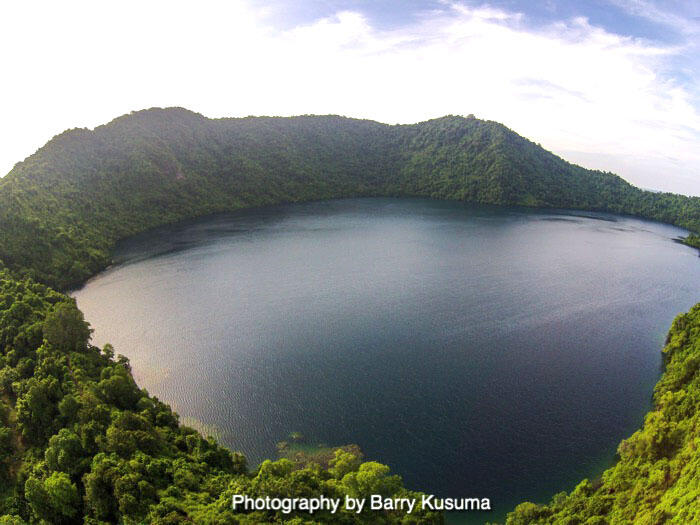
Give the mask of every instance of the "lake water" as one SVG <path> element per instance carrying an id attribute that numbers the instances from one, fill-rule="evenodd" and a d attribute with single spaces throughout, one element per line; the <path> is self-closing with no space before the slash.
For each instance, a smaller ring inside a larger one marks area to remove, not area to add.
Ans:
<path id="1" fill-rule="evenodd" d="M 130 358 L 137 383 L 173 406 L 185 419 L 218 433 L 223 443 L 246 454 L 251 465 L 275 454 L 275 444 L 300 431 L 310 443 L 359 444 L 367 458 L 387 463 L 410 487 L 443 496 L 490 497 L 496 512 L 456 516 L 476 523 L 500 518 L 521 500 L 547 501 L 556 491 L 571 490 L 580 479 L 597 475 L 612 462 L 618 442 L 640 427 L 661 369 L 661 348 L 673 316 L 700 301 L 700 261 L 696 251 L 671 240 L 685 233 L 677 228 L 639 220 L 592 213 L 488 207 L 418 199 L 352 199 L 272 207 L 210 217 L 148 232 L 121 243 L 115 257 L 118 264 L 92 280 L 74 295 L 95 330 L 94 343 L 109 342 Z"/>

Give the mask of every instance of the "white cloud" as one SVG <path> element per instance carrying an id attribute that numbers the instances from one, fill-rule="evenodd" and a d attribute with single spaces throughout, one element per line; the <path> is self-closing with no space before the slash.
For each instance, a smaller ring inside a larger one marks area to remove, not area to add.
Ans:
<path id="1" fill-rule="evenodd" d="M 687 16 L 661 8 L 654 1 L 646 0 L 608 0 L 608 1 L 633 15 L 647 19 L 655 23 L 661 23 L 685 34 L 691 35 L 700 33 L 700 24 L 696 15 L 700 12 L 696 6 L 693 13 L 693 2 L 682 3 L 684 2 L 676 3 L 676 7 L 685 7 L 687 11 L 695 14 Z M 666 8 L 670 7 L 669 2 L 666 2 Z"/>
<path id="2" fill-rule="evenodd" d="M 400 29 L 379 30 L 361 13 L 348 11 L 285 31 L 273 29 L 265 13 L 240 2 L 85 2 L 67 4 L 26 2 L 0 6 L 0 17 L 5 26 L 0 33 L 4 79 L 0 104 L 1 172 L 34 150 L 54 134 L 72 126 L 95 126 L 130 110 L 153 106 L 181 105 L 213 117 L 264 114 L 336 113 L 388 122 L 413 122 L 447 114 L 468 114 L 499 121 L 548 148 L 591 167 L 613 170 L 640 186 L 700 194 L 700 115 L 687 88 L 662 71 L 679 50 L 610 33 L 579 18 L 536 29 L 528 28 L 522 15 L 487 7 L 475 9 L 459 4 L 446 4 L 444 10 L 429 12 Z"/>

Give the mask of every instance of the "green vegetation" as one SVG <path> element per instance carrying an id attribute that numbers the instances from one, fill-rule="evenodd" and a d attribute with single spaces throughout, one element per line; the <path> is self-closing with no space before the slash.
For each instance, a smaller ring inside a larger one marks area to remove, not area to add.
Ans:
<path id="1" fill-rule="evenodd" d="M 420 497 L 402 487 L 400 476 L 391 475 L 387 466 L 372 462 L 363 463 L 356 448 L 335 449 L 323 458 L 323 467 L 314 455 L 265 462 L 249 473 L 244 457 L 219 446 L 212 438 L 204 438 L 193 429 L 183 426 L 169 407 L 137 387 L 132 378 L 127 359 L 115 355 L 109 344 L 101 350 L 89 344 L 90 330 L 72 299 L 32 280 L 15 280 L 4 270 L 0 274 L 0 499 L 0 523 L 70 524 L 141 523 L 255 524 L 288 520 L 301 524 L 309 515 L 284 515 L 273 512 L 232 513 L 231 500 L 234 494 L 280 497 L 326 496 L 336 498 L 369 496 L 372 492 L 397 497 Z M 360 523 L 441 523 L 441 515 L 422 511 L 407 518 L 402 512 L 379 514 L 367 510 L 358 515 L 314 514 L 315 520 Z"/>
<path id="2" fill-rule="evenodd" d="M 308 523 L 309 515 L 260 512 L 232 514 L 231 495 L 360 497 L 375 494 L 400 498 L 413 496 L 383 464 L 363 461 L 357 447 L 307 449 L 295 437 L 280 451 L 284 457 L 249 470 L 242 455 L 230 452 L 181 422 L 168 406 L 135 385 L 127 360 L 107 345 L 102 350 L 89 344 L 90 330 L 72 299 L 52 289 L 66 290 L 107 266 L 116 240 L 157 225 L 205 214 L 267 204 L 353 196 L 422 196 L 497 204 L 587 209 L 630 214 L 675 224 L 695 232 L 685 242 L 700 246 L 700 199 L 641 191 L 613 174 L 587 170 L 568 163 L 499 124 L 471 118 L 447 117 L 405 127 L 331 116 L 282 118 L 209 119 L 182 109 L 155 109 L 126 115 L 94 130 L 71 130 L 56 137 L 0 180 L 0 512 L 0 524 L 124 523 Z M 640 431 L 620 446 L 620 462 L 595 483 L 585 481 L 570 495 L 561 494 L 549 505 L 521 504 L 509 518 L 509 523 L 656 523 L 668 518 L 681 522 L 698 521 L 697 406 L 700 400 L 697 372 L 700 361 L 700 305 L 674 323 L 667 348 L 668 368 L 655 393 L 656 408 Z M 442 515 L 421 510 L 411 515 L 390 512 L 313 516 L 314 521 L 353 523 L 441 523 Z"/>
<path id="3" fill-rule="evenodd" d="M 154 226 L 204 214 L 266 204 L 354 196 L 420 196 L 498 204 L 587 209 L 629 214 L 675 224 L 700 233 L 700 199 L 639 190 L 613 174 L 583 169 L 565 161 L 497 123 L 472 118 L 446 117 L 414 125 L 394 126 L 333 116 L 280 118 L 209 119 L 183 109 L 150 109 L 124 116 L 94 130 L 75 129 L 59 135 L 0 180 L 0 260 L 16 274 L 29 277 L 62 290 L 78 284 L 110 263 L 110 250 L 118 239 Z"/>
<path id="4" fill-rule="evenodd" d="M 692 233 L 683 239 L 684 243 L 690 246 L 700 249 L 700 236 L 696 234 Z"/>
<path id="5" fill-rule="evenodd" d="M 331 447 L 325 444 L 309 444 L 303 438 L 295 437 L 301 434 L 296 432 L 290 435 L 290 441 L 282 441 L 277 444 L 278 457 L 290 460 L 297 468 L 302 468 L 314 464 L 318 465 L 325 469 L 332 469 L 337 455 L 340 452 L 344 453 L 344 457 L 348 458 L 352 455 L 354 462 L 361 463 L 364 456 L 359 446 L 355 445 L 346 445 L 339 447 Z"/>
<path id="6" fill-rule="evenodd" d="M 549 505 L 521 504 L 508 516 L 507 525 L 531 524 L 589 524 L 632 523 L 642 525 L 664 523 L 690 524 L 700 522 L 700 456 L 697 451 L 700 441 L 700 373 L 700 303 L 690 311 L 676 318 L 670 330 L 664 350 L 666 370 L 654 391 L 654 409 L 646 416 L 643 428 L 621 443 L 618 449 L 619 461 L 596 481 L 583 480 L 571 494 L 557 494 Z"/>

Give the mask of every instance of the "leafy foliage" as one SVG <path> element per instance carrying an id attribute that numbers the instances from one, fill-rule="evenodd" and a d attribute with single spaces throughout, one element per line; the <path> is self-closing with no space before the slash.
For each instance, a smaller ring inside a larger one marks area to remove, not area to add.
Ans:
<path id="1" fill-rule="evenodd" d="M 700 249 L 700 236 L 696 234 L 693 233 L 684 238 L 683 241 L 686 244 L 693 247 Z"/>
<path id="2" fill-rule="evenodd" d="M 234 515 L 231 509 L 232 494 L 341 497 L 374 489 L 400 497 L 418 496 L 404 489 L 400 477 L 389 474 L 388 467 L 375 463 L 363 463 L 349 452 L 340 449 L 325 470 L 315 463 L 296 465 L 289 460 L 267 461 L 250 473 L 243 455 L 233 453 L 178 422 L 178 417 L 169 407 L 139 388 L 132 379 L 127 359 L 115 355 L 109 344 L 103 350 L 89 344 L 90 330 L 73 300 L 29 279 L 16 280 L 4 269 L 0 273 L 0 509 L 0 523 L 192 523 L 218 524 L 279 522 L 293 518 L 308 519 L 309 515 L 286 515 L 264 512 Z M 377 514 L 343 515 L 345 523 L 374 523 Z M 443 521 L 439 514 L 420 511 L 415 517 L 431 524 Z M 406 515 L 388 513 L 381 519 L 386 523 L 400 523 Z M 331 514 L 315 516 L 316 520 L 335 521 Z"/>
<path id="3" fill-rule="evenodd" d="M 111 247 L 118 239 L 154 226 L 204 214 L 272 203 L 355 196 L 422 196 L 497 204 L 576 208 L 625 213 L 667 222 L 700 233 L 700 199 L 638 190 L 615 175 L 575 167 L 501 125 L 472 118 L 446 117 L 415 125 L 394 126 L 333 116 L 281 118 L 209 119 L 180 108 L 132 112 L 92 131 L 77 129 L 59 135 L 0 180 L 0 512 L 0 525 L 63 523 L 241 524 L 309 522 L 309 515 L 268 512 L 232 513 L 231 495 L 360 497 L 375 493 L 396 497 L 415 497 L 385 465 L 363 460 L 346 447 L 324 456 L 323 465 L 304 456 L 266 462 L 250 472 L 242 455 L 229 451 L 182 424 L 169 407 L 136 386 L 127 360 L 107 345 L 102 350 L 90 344 L 90 329 L 73 300 L 49 287 L 67 290 L 109 264 Z M 656 408 L 647 418 L 644 428 L 620 446 L 620 462 L 596 482 L 583 481 L 571 495 L 559 494 L 550 505 L 521 504 L 508 518 L 509 523 L 577 523 L 698 521 L 697 444 L 700 350 L 700 305 L 674 323 L 666 350 L 669 366 L 655 393 Z M 368 523 L 441 523 L 443 516 L 420 509 L 415 514 L 369 512 L 313 515 L 316 522 Z M 699 247 L 697 235 L 690 235 L 685 242 Z"/>
<path id="4" fill-rule="evenodd" d="M 78 284 L 110 263 L 110 249 L 117 240 L 150 227 L 205 214 L 273 203 L 354 196 L 421 196 L 499 204 L 588 209 L 635 215 L 672 223 L 700 233 L 700 199 L 639 190 L 613 174 L 587 170 L 571 164 L 495 122 L 451 116 L 412 125 L 391 126 L 369 121 L 330 116 L 268 117 L 212 120 L 180 108 L 146 110 L 123 116 L 94 130 L 74 129 L 57 136 L 0 180 L 0 230 L 5 235 L 0 245 L 0 258 L 11 270 L 60 289 Z"/>
<path id="5" fill-rule="evenodd" d="M 700 354 L 700 303 L 690 311 L 676 318 L 669 332 L 665 349 L 666 370 L 654 391 L 654 409 L 646 416 L 643 428 L 621 443 L 618 449 L 619 461 L 596 481 L 583 480 L 571 494 L 558 494 L 549 505 L 521 504 L 508 516 L 507 525 L 518 525 L 527 523 L 548 524 L 593 524 L 626 523 L 645 524 L 668 523 L 687 524 L 700 522 L 700 455 L 697 450 L 700 443 Z"/>

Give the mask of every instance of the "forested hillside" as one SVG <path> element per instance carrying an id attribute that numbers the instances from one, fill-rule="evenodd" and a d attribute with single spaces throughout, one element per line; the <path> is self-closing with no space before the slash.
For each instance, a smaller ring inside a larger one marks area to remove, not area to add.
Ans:
<path id="1" fill-rule="evenodd" d="M 700 199 L 638 190 L 615 175 L 582 169 L 563 160 L 499 124 L 474 118 L 446 117 L 414 125 L 391 126 L 368 121 L 331 116 L 271 117 L 212 120 L 186 110 L 177 108 L 147 110 L 123 116 L 93 131 L 77 129 L 62 133 L 0 180 L 0 260 L 13 271 L 61 289 L 80 283 L 109 263 L 110 249 L 118 239 L 153 226 L 203 214 L 265 204 L 351 196 L 423 196 L 498 204 L 591 209 L 631 214 L 679 225 L 700 232 Z"/>
<path id="2" fill-rule="evenodd" d="M 243 456 L 220 447 L 215 441 L 179 424 L 178 418 L 169 407 L 137 387 L 132 378 L 127 359 L 115 355 L 109 344 L 101 350 L 89 344 L 90 329 L 72 299 L 35 282 L 14 280 L 6 271 L 0 271 L 0 478 L 0 524 L 157 524 L 193 523 L 204 524 L 255 524 L 310 517 L 306 514 L 263 511 L 233 514 L 231 503 L 233 494 L 279 497 L 368 497 L 372 494 L 401 497 L 420 497 L 403 488 L 400 476 L 389 474 L 389 467 L 373 462 L 362 463 L 356 455 L 338 449 L 326 470 L 317 465 L 299 466 L 287 459 L 267 461 L 250 473 Z M 368 523 L 442 523 L 441 515 L 420 510 L 410 520 L 401 512 L 376 513 L 366 509 L 362 514 L 318 512 L 313 517 L 323 522 Z"/>
<path id="3" fill-rule="evenodd" d="M 554 497 L 550 505 L 520 504 L 508 518 L 507 525 L 536 524 L 598 524 L 631 523 L 640 525 L 666 523 L 683 524 L 700 523 L 700 455 L 697 450 L 700 443 L 700 373 L 700 303 L 690 311 L 676 318 L 668 335 L 664 355 L 667 369 L 654 390 L 654 409 L 646 416 L 643 428 L 621 443 L 618 448 L 619 462 L 604 473 L 600 480 L 583 480 L 570 495 L 562 493 Z"/>
<path id="4" fill-rule="evenodd" d="M 414 125 L 394 126 L 333 116 L 280 118 L 212 119 L 178 108 L 147 110 L 124 116 L 94 130 L 72 130 L 59 135 L 0 180 L 0 524 L 202 523 L 207 524 L 306 522 L 310 516 L 270 512 L 232 513 L 231 495 L 360 497 L 376 494 L 401 497 L 412 495 L 385 466 L 340 450 L 327 468 L 312 464 L 302 467 L 284 459 L 250 469 L 241 455 L 229 451 L 179 423 L 176 413 L 134 384 L 127 359 L 90 345 L 90 330 L 72 299 L 58 291 L 78 284 L 110 263 L 110 250 L 118 239 L 154 226 L 204 214 L 272 203 L 352 196 L 424 196 L 499 204 L 590 209 L 632 214 L 675 224 L 700 233 L 700 199 L 641 191 L 614 175 L 575 167 L 497 123 L 459 117 L 446 117 Z M 655 393 L 656 408 L 641 431 L 620 446 L 621 462 L 596 482 L 585 481 L 570 495 L 560 495 L 549 505 L 522 504 L 509 518 L 509 523 L 658 523 L 673 517 L 678 523 L 697 521 L 698 475 L 696 466 L 700 306 L 675 321 L 667 345 L 668 368 Z M 318 514 L 312 518 L 320 522 L 367 523 L 441 523 L 443 516 L 421 510 L 409 516 L 401 512 Z"/>

